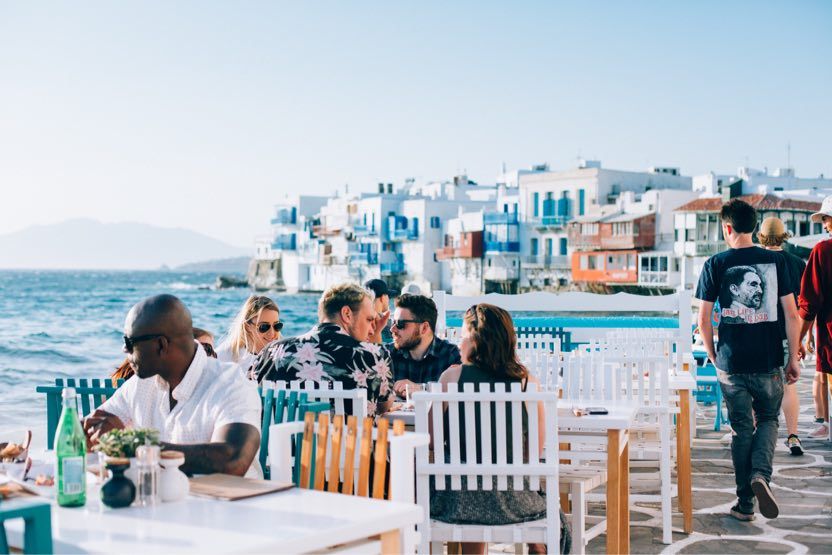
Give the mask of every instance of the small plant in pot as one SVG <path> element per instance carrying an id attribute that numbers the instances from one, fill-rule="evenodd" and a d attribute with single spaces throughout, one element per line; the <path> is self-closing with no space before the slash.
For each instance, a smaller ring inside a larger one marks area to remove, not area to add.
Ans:
<path id="1" fill-rule="evenodd" d="M 159 431 L 149 428 L 126 428 L 111 430 L 100 437 L 94 450 L 103 453 L 108 457 L 119 458 L 126 458 L 130 460 L 130 468 L 125 472 L 125 476 L 135 483 L 137 479 L 136 468 L 136 449 L 143 445 L 159 445 Z"/>

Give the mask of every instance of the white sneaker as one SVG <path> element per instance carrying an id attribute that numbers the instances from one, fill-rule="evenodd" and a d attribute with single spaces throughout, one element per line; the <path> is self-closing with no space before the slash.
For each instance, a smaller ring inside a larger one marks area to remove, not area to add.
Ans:
<path id="1" fill-rule="evenodd" d="M 824 438 L 828 437 L 829 431 L 828 425 L 825 423 L 821 424 L 815 429 L 808 434 L 808 437 L 815 438 Z"/>

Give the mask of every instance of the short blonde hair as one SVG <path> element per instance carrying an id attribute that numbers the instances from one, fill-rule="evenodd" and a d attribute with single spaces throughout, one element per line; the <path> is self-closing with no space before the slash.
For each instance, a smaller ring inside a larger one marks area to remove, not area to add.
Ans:
<path id="1" fill-rule="evenodd" d="M 374 294 L 366 288 L 356 283 L 348 282 L 332 286 L 323 293 L 319 301 L 318 311 L 320 320 L 333 320 L 339 315 L 341 310 L 344 306 L 348 306 L 353 312 L 359 312 L 361 304 L 365 298 L 374 299 Z"/>

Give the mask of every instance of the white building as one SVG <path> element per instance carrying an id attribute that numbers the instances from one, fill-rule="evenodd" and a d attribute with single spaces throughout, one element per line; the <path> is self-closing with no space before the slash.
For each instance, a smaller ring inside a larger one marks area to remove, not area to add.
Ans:
<path id="1" fill-rule="evenodd" d="M 732 192 L 735 196 L 740 195 L 788 193 L 790 198 L 797 194 L 813 197 L 822 197 L 832 192 L 832 179 L 825 178 L 822 174 L 815 178 L 797 177 L 793 168 L 778 168 L 773 173 L 769 173 L 767 168 L 760 170 L 748 167 L 739 167 L 735 175 L 709 173 L 693 177 L 693 189 L 704 196 L 720 196 L 723 187 L 734 185 Z"/>

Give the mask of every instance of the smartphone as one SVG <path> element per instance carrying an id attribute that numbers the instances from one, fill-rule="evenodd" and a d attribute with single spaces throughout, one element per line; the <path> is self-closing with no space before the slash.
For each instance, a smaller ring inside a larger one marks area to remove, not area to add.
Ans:
<path id="1" fill-rule="evenodd" d="M 606 408 L 602 407 L 587 407 L 585 410 L 586 413 L 590 415 L 604 415 L 608 414 L 608 410 Z"/>

